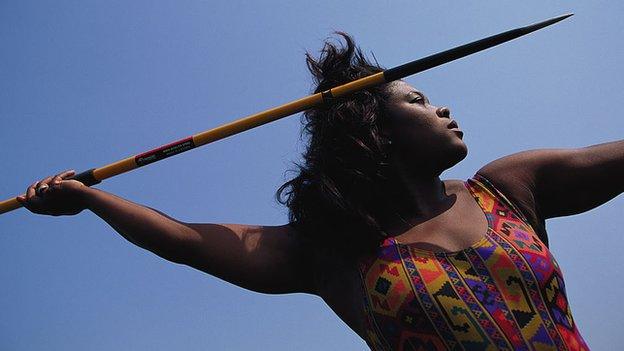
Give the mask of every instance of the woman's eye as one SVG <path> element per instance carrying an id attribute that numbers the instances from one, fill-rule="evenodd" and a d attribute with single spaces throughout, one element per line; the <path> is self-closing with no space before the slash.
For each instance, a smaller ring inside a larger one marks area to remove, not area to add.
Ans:
<path id="1" fill-rule="evenodd" d="M 424 103 L 425 100 L 420 96 L 417 96 L 411 100 L 410 103 L 422 103 L 420 104 Z"/>

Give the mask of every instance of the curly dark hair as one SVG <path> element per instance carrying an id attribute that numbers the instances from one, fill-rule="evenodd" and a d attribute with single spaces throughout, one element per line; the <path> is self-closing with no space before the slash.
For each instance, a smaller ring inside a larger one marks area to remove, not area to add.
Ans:
<path id="1" fill-rule="evenodd" d="M 342 98 L 337 98 L 330 103 L 306 111 L 302 118 L 302 135 L 308 137 L 309 143 L 303 155 L 304 164 L 296 164 L 298 174 L 279 188 L 276 194 L 277 200 L 288 207 L 290 223 L 299 231 L 307 242 L 326 249 L 337 250 L 342 254 L 359 254 L 374 249 L 384 237 L 379 220 L 381 215 L 393 206 L 387 202 L 385 194 L 391 170 L 388 163 L 389 147 L 388 139 L 382 135 L 381 128 L 384 118 L 384 108 L 388 95 L 387 84 L 364 90 Z M 344 45 L 326 41 L 318 59 L 306 52 L 306 63 L 316 83 L 315 93 L 382 71 L 381 66 L 370 62 L 347 33 L 335 32 L 345 41 Z"/>

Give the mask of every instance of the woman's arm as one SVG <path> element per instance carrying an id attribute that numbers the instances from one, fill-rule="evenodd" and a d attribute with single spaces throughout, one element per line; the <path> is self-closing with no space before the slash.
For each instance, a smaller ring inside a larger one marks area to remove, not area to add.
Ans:
<path id="1" fill-rule="evenodd" d="M 501 158 L 490 163 L 477 171 L 517 202 L 530 220 L 541 223 L 548 218 L 577 214 L 596 207 L 624 192 L 624 140 L 575 149 L 548 149 L 527 151 Z"/>
<path id="2" fill-rule="evenodd" d="M 290 226 L 252 226 L 236 224 L 194 224 L 180 222 L 158 211 L 132 202 L 101 190 L 87 187 L 76 181 L 62 179 L 72 175 L 66 172 L 60 176 L 47 178 L 30 186 L 25 197 L 19 199 L 31 212 L 54 215 L 75 214 L 87 208 L 104 220 L 121 235 L 133 244 L 151 251 L 170 261 L 188 265 L 247 289 L 260 292 L 271 293 L 312 292 L 312 276 L 308 273 L 300 245 L 295 232 Z M 35 189 L 43 184 L 47 185 L 38 194 Z"/>
<path id="3" fill-rule="evenodd" d="M 276 226 L 262 226 L 231 224 L 187 223 L 185 227 L 187 232 L 186 253 L 184 263 L 237 285 L 258 292 L 279 294 L 296 292 L 315 293 L 314 283 L 314 275 L 309 254 L 309 248 L 305 248 L 297 237 L 297 233 L 290 225 Z"/>

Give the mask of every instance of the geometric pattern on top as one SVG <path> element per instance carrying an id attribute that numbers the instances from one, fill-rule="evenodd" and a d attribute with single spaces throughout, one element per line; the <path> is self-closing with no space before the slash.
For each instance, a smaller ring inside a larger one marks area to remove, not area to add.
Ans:
<path id="1" fill-rule="evenodd" d="M 571 314 L 561 270 L 549 250 L 540 240 L 525 218 L 508 199 L 481 176 L 476 175 L 464 183 L 485 214 L 488 222 L 488 230 L 480 241 L 459 252 L 432 252 L 401 243 L 389 238 L 382 243 L 376 255 L 362 260 L 360 266 L 367 327 L 367 344 L 375 350 L 589 350 L 578 331 Z"/>

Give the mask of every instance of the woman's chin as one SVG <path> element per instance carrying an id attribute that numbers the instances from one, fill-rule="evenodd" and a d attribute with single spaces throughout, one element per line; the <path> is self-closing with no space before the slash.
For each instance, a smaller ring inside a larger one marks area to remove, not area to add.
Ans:
<path id="1" fill-rule="evenodd" d="M 453 167 L 464 159 L 465 159 L 468 153 L 468 149 L 465 143 L 461 142 L 461 144 L 458 144 L 456 148 L 453 148 L 453 152 L 450 154 L 448 158 L 449 162 L 446 168 L 447 169 Z"/>

